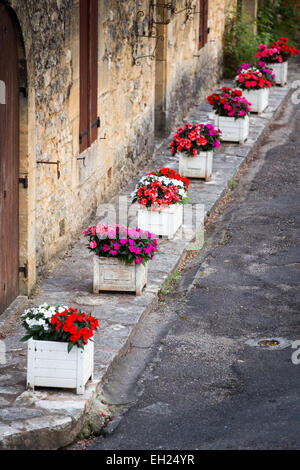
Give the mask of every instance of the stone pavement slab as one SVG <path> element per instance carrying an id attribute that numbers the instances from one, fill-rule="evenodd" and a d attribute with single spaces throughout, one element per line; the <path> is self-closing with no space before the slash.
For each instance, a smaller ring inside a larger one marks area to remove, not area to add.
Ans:
<path id="1" fill-rule="evenodd" d="M 84 395 L 77 395 L 73 390 L 44 388 L 40 387 L 34 391 L 26 390 L 26 369 L 27 345 L 19 341 L 24 334 L 18 314 L 12 310 L 0 319 L 0 332 L 4 331 L 7 336 L 1 340 L 2 354 L 0 349 L 0 449 L 56 449 L 70 444 L 82 429 L 87 414 L 100 390 L 107 373 L 122 354 L 126 352 L 130 346 L 130 340 L 143 316 L 148 314 L 156 302 L 158 293 L 170 275 L 174 273 L 189 249 L 195 236 L 195 208 L 202 207 L 205 218 L 226 192 L 230 183 L 242 165 L 261 142 L 270 125 L 276 117 L 289 94 L 292 83 L 298 77 L 290 66 L 289 81 L 287 87 L 271 89 L 270 104 L 264 114 L 250 116 L 250 135 L 244 145 L 232 144 L 223 144 L 219 152 L 214 155 L 212 181 L 191 180 L 189 195 L 193 205 L 185 208 L 184 228 L 180 229 L 173 240 L 159 240 L 160 253 L 148 266 L 148 283 L 141 298 L 133 294 L 103 293 L 95 296 L 92 292 L 93 268 L 93 255 L 86 249 L 86 242 L 83 236 L 69 251 L 47 278 L 41 282 L 36 294 L 27 304 L 38 305 L 46 302 L 53 305 L 67 305 L 90 312 L 99 319 L 100 328 L 95 338 L 94 380 L 88 383 Z M 140 177 L 147 172 L 164 167 L 178 169 L 178 157 L 171 156 L 168 146 L 172 136 L 156 141 L 156 149 L 152 160 L 147 162 L 144 168 L 111 203 L 117 209 L 121 195 L 121 203 L 130 206 L 130 195 Z M 190 122 L 211 122 L 211 109 L 207 102 L 199 102 L 185 119 Z M 129 226 L 135 226 L 137 220 L 135 211 L 131 208 L 129 218 Z M 102 211 L 100 206 L 96 219 L 92 223 L 98 222 Z M 107 405 L 103 405 L 103 414 L 108 411 Z M 24 310 L 24 298 L 19 306 Z M 196 226 L 197 231 L 201 227 L 201 223 Z M 99 413 L 99 421 L 103 419 Z"/>

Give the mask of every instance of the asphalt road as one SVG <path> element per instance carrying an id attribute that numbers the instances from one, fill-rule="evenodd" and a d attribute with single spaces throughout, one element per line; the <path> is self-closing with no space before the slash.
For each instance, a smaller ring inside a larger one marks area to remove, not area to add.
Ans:
<path id="1" fill-rule="evenodd" d="M 209 225 L 206 244 L 199 258 L 195 258 L 182 273 L 177 286 L 163 300 L 137 333 L 131 349 L 111 375 L 105 386 L 102 400 L 112 404 L 112 412 L 116 417 L 107 428 L 105 435 L 87 443 L 87 449 L 110 450 L 153 449 L 300 449 L 300 366 L 291 361 L 293 350 L 290 343 L 281 349 L 246 344 L 246 340 L 273 339 L 280 338 L 280 347 L 286 345 L 282 339 L 289 341 L 300 340 L 300 288 L 300 216 L 299 212 L 300 190 L 299 184 L 300 106 L 290 102 L 282 115 L 275 124 L 259 151 L 242 176 L 225 210 Z"/>

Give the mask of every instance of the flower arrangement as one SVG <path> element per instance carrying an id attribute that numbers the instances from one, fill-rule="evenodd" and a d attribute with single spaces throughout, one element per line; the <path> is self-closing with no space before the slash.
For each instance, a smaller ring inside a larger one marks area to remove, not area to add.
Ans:
<path id="1" fill-rule="evenodd" d="M 242 63 L 240 67 L 238 69 L 236 74 L 240 74 L 243 70 L 251 69 L 255 68 L 259 70 L 266 79 L 274 86 L 276 85 L 275 74 L 272 67 L 268 67 L 266 63 L 262 61 L 258 61 L 257 65 L 256 63 L 251 65 L 247 63 Z"/>
<path id="2" fill-rule="evenodd" d="M 99 325 L 98 320 L 80 310 L 67 307 L 57 306 L 59 307 L 49 306 L 46 303 L 37 307 L 28 309 L 21 315 L 22 323 L 28 333 L 20 341 L 26 341 L 30 339 L 46 341 L 68 342 L 68 353 L 76 345 L 82 349 L 93 336 Z"/>
<path id="3" fill-rule="evenodd" d="M 266 78 L 266 75 L 261 72 L 258 68 L 254 67 L 244 69 L 243 67 L 240 71 L 236 76 L 234 80 L 235 85 L 244 90 L 258 90 L 264 88 L 269 88 L 274 84 Z"/>
<path id="4" fill-rule="evenodd" d="M 263 60 L 266 63 L 279 63 L 283 62 L 280 52 L 279 48 L 275 47 L 271 47 L 269 48 L 264 44 L 260 44 L 258 47 L 258 53 L 257 51 L 256 56 L 259 60 Z"/>
<path id="5" fill-rule="evenodd" d="M 274 41 L 270 46 L 270 47 L 274 47 L 279 48 L 282 59 L 283 63 L 284 62 L 288 60 L 293 56 L 299 54 L 299 50 L 297 49 L 293 46 L 289 46 L 288 43 L 288 38 L 281 37 L 278 41 Z"/>
<path id="6" fill-rule="evenodd" d="M 167 168 L 163 168 L 158 171 L 150 173 L 142 177 L 132 195 L 133 196 L 132 203 L 138 202 L 142 206 L 145 208 L 150 208 L 153 210 L 160 210 L 170 205 L 177 204 L 184 204 L 190 201 L 186 194 L 190 183 L 188 179 L 182 176 L 174 170 Z"/>
<path id="7" fill-rule="evenodd" d="M 288 38 L 281 37 L 278 41 L 273 41 L 269 48 L 264 44 L 260 44 L 258 48 L 258 52 L 256 53 L 256 57 L 262 60 L 267 63 L 280 63 L 288 61 L 292 56 L 299 54 L 299 50 L 294 47 L 288 45 Z"/>
<path id="8" fill-rule="evenodd" d="M 138 228 L 127 228 L 126 226 L 114 225 L 100 224 L 90 227 L 83 232 L 89 241 L 88 246 L 89 250 L 93 252 L 100 257 L 113 257 L 118 258 L 126 264 L 128 265 L 133 263 L 145 265 L 150 259 L 152 259 L 157 250 L 157 242 L 156 235 L 147 231 L 144 231 Z"/>
<path id="9" fill-rule="evenodd" d="M 232 117 L 236 119 L 243 118 L 249 114 L 251 109 L 251 105 L 242 95 L 242 90 L 232 90 L 231 88 L 223 86 L 220 93 L 215 93 L 207 97 L 207 101 L 211 104 L 216 114 L 221 116 Z"/>
<path id="10" fill-rule="evenodd" d="M 173 140 L 170 144 L 172 154 L 174 155 L 178 152 L 184 152 L 187 156 L 196 157 L 199 151 L 207 152 L 208 151 L 214 150 L 220 147 L 221 137 L 222 132 L 220 129 L 216 130 L 212 124 L 202 124 L 192 125 L 187 123 L 182 127 L 178 128 L 173 137 Z"/>

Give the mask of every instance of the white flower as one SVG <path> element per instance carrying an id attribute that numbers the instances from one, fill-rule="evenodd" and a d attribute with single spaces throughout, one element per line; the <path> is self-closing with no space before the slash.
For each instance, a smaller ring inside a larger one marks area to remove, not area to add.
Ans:
<path id="1" fill-rule="evenodd" d="M 68 306 L 60 306 L 56 311 L 60 313 L 61 313 L 65 310 L 69 308 Z"/>

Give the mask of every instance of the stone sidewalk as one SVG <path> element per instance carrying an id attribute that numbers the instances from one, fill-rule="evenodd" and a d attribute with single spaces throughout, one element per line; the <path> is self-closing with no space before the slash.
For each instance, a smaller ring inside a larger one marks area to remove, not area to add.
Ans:
<path id="1" fill-rule="evenodd" d="M 21 304 L 22 309 L 11 309 L 0 318 L 0 330 L 7 335 L 4 339 L 0 337 L 0 449 L 57 449 L 72 443 L 85 424 L 88 412 L 93 407 L 107 373 L 122 354 L 130 348 L 130 340 L 141 319 L 150 312 L 156 301 L 160 290 L 192 247 L 191 242 L 195 234 L 189 225 L 190 206 L 185 213 L 184 228 L 180 229 L 172 241 L 160 240 L 159 245 L 160 252 L 149 265 L 148 284 L 141 297 L 130 294 L 92 294 L 92 256 L 86 248 L 86 241 L 83 236 L 60 262 L 48 278 L 42 281 L 35 296 L 26 305 L 38 305 L 46 302 L 53 305 L 68 305 L 91 313 L 100 320 L 100 328 L 95 338 L 94 381 L 87 383 L 85 395 L 76 395 L 74 390 L 37 388 L 34 392 L 26 390 L 26 366 L 27 344 L 19 342 L 24 333 L 18 316 L 26 306 Z M 250 116 L 250 135 L 244 145 L 232 144 L 224 144 L 214 157 L 212 181 L 191 180 L 189 195 L 193 207 L 204 206 L 205 219 L 219 200 L 223 197 L 239 169 L 260 144 L 270 125 L 279 113 L 291 93 L 292 84 L 298 77 L 296 65 L 293 64 L 289 72 L 289 84 L 285 87 L 277 87 L 271 90 L 269 106 L 263 114 Z M 148 162 L 141 172 L 112 203 L 117 208 L 120 195 L 123 202 L 129 199 L 138 179 L 145 173 L 164 167 L 178 169 L 178 157 L 172 157 L 167 147 L 172 137 L 157 142 L 156 150 L 152 160 Z M 211 122 L 211 106 L 206 102 L 199 102 L 187 117 L 186 122 Z M 110 415 L 110 409 L 108 404 L 99 409 L 99 421 L 103 420 L 102 413 Z M 136 226 L 136 214 L 129 216 L 129 226 Z M 100 207 L 95 221 L 90 223 L 98 222 L 102 211 Z M 231 85 L 230 81 L 219 85 Z"/>

